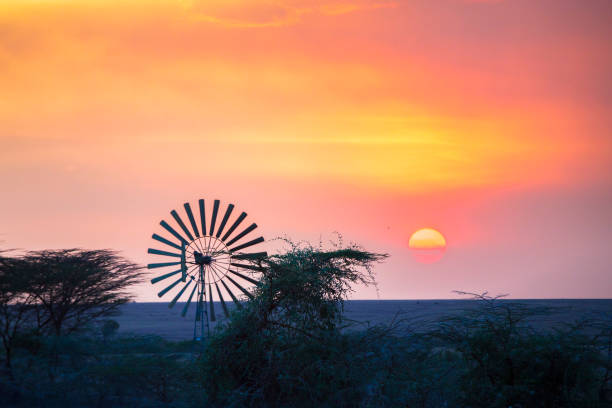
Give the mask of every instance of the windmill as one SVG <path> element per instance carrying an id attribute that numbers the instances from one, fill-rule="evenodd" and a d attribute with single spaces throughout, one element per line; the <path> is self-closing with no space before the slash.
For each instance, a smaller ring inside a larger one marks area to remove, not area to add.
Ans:
<path id="1" fill-rule="evenodd" d="M 250 240 L 247 236 L 258 227 L 254 222 L 237 233 L 248 214 L 242 212 L 230 222 L 235 206 L 229 203 L 223 216 L 217 225 L 220 206 L 220 200 L 214 200 L 210 217 L 206 216 L 206 202 L 202 199 L 198 200 L 199 218 L 197 220 L 189 203 L 183 205 L 191 230 L 175 209 L 170 212 L 178 228 L 174 227 L 163 219 L 160 223 L 161 227 L 173 237 L 170 239 L 154 233 L 151 237 L 158 242 L 165 245 L 164 249 L 149 248 L 147 253 L 172 259 L 172 261 L 158 262 L 148 264 L 148 269 L 159 269 L 165 272 L 150 281 L 154 285 L 163 281 L 172 282 L 157 293 L 160 298 L 167 294 L 174 295 L 168 306 L 172 309 L 180 299 L 186 300 L 181 313 L 182 317 L 186 316 L 191 303 L 195 300 L 194 339 L 199 340 L 209 333 L 211 321 L 217 321 L 213 302 L 218 299 L 226 317 L 230 314 L 225 300 L 229 297 L 238 308 L 242 307 L 239 299 L 234 292 L 243 294 L 250 299 L 252 295 L 245 286 L 256 285 L 258 275 L 263 269 L 247 261 L 267 257 L 267 252 L 242 252 L 265 241 L 262 236 Z"/>

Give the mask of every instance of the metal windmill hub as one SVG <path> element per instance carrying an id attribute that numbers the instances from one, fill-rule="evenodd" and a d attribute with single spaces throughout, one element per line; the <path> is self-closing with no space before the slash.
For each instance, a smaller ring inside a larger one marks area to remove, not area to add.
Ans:
<path id="1" fill-rule="evenodd" d="M 213 259 L 212 257 L 208 255 L 204 255 L 198 251 L 194 251 L 194 259 L 196 264 L 201 265 L 209 265 L 212 263 Z"/>
<path id="2" fill-rule="evenodd" d="M 185 249 L 186 258 L 185 263 L 187 268 L 188 274 L 198 278 L 199 274 L 198 266 L 204 266 L 207 277 L 206 281 L 212 283 L 217 282 L 227 275 L 232 259 L 231 252 L 225 244 L 219 239 L 214 236 L 206 235 L 193 239 Z"/>

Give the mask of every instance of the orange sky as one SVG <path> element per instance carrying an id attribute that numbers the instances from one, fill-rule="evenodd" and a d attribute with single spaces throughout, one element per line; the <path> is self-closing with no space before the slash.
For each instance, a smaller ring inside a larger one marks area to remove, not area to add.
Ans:
<path id="1" fill-rule="evenodd" d="M 612 87 L 611 4 L 607 1 L 383 1 L 150 1 L 4 0 L 0 5 L 0 176 L 4 191 L 0 204 L 0 240 L 4 248 L 112 247 L 139 262 L 147 262 L 146 249 L 159 220 L 184 202 L 203 197 L 235 202 L 252 215 L 268 238 L 286 234 L 297 239 L 331 239 L 333 230 L 342 232 L 344 238 L 393 255 L 378 271 L 381 298 L 440 298 L 452 296 L 452 289 L 510 293 L 514 297 L 609 297 L 612 292 L 610 243 L 612 238 Z M 443 260 L 433 265 L 418 265 L 410 258 L 406 244 L 412 231 L 427 226 L 438 228 L 447 237 L 448 249 Z M 355 297 L 375 298 L 374 290 L 359 289 Z M 153 299 L 153 289 L 139 288 L 141 299 Z"/>

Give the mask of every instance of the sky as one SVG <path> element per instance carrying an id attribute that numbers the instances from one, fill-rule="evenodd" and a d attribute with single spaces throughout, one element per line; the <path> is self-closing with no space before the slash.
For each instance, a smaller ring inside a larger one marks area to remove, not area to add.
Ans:
<path id="1" fill-rule="evenodd" d="M 375 268 L 379 288 L 356 287 L 354 299 L 408 299 L 455 298 L 454 290 L 506 294 L 514 298 L 611 298 L 612 287 L 612 3 L 607 0 L 542 0 L 286 1 L 3 0 L 0 4 L 0 207 L 0 249 L 113 248 L 139 264 L 154 261 L 146 252 L 152 245 L 151 234 L 163 232 L 158 222 L 185 202 L 218 199 L 248 213 L 266 239 L 281 237 L 327 244 L 339 238 L 391 256 Z M 441 231 L 448 244 L 442 260 L 431 264 L 418 263 L 407 246 L 411 233 L 426 226 Z M 136 288 L 137 301 L 156 301 L 155 290 L 149 283 Z"/>

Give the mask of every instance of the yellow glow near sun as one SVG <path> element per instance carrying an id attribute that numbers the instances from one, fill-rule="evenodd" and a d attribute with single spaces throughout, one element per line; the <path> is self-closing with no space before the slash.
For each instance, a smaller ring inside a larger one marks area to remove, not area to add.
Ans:
<path id="1" fill-rule="evenodd" d="M 443 235 L 438 231 L 434 229 L 430 228 L 423 228 L 413 233 L 409 241 L 409 247 L 412 249 L 441 249 L 446 247 L 446 241 Z"/>

